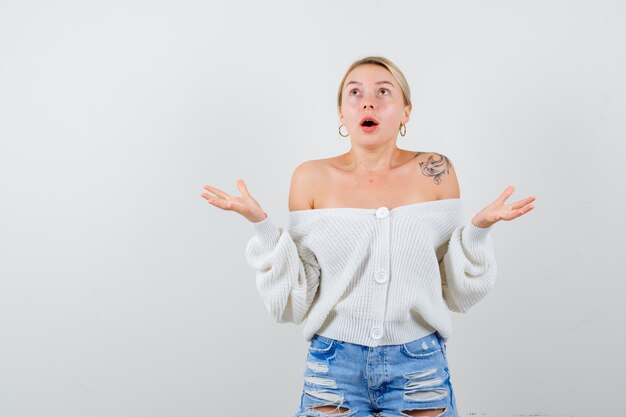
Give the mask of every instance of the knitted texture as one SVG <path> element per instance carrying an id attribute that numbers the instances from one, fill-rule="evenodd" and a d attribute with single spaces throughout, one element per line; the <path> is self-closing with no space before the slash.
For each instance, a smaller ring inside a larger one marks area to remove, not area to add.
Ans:
<path id="1" fill-rule="evenodd" d="M 303 334 L 308 342 L 316 333 L 330 338 L 368 346 L 374 346 L 406 343 L 437 331 L 447 342 L 452 330 L 450 311 L 465 313 L 485 296 L 495 284 L 497 269 L 490 231 L 492 227 L 480 228 L 465 220 L 460 197 L 404 205 L 392 209 L 342 208 L 323 208 L 288 212 L 289 225 L 287 230 L 275 225 L 269 214 L 263 221 L 252 223 L 254 234 L 246 246 L 246 261 L 256 272 L 256 285 L 268 311 L 276 322 L 304 323 Z"/>

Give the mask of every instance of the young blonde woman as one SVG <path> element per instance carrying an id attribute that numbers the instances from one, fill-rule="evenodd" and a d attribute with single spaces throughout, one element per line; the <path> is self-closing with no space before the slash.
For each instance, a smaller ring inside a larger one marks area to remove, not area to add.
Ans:
<path id="1" fill-rule="evenodd" d="M 465 312 L 482 299 L 495 284 L 496 264 L 490 230 L 497 221 L 515 219 L 533 209 L 534 196 L 511 203 L 506 202 L 515 189 L 510 186 L 496 199 L 465 222 L 456 173 L 450 158 L 436 152 L 404 150 L 397 147 L 398 132 L 404 137 L 411 110 L 410 90 L 403 73 L 385 57 L 367 57 L 352 64 L 341 81 L 338 93 L 339 135 L 350 138 L 351 150 L 340 156 L 302 163 L 293 172 L 289 198 L 289 229 L 277 227 L 240 180 L 236 182 L 242 196 L 232 196 L 208 184 L 202 196 L 216 207 L 237 212 L 252 222 L 254 234 L 246 246 L 246 260 L 256 271 L 256 285 L 270 314 L 278 322 L 305 323 L 304 336 L 309 343 L 301 402 L 295 416 L 451 416 L 458 416 L 446 355 L 446 343 L 451 333 L 450 311 Z"/>

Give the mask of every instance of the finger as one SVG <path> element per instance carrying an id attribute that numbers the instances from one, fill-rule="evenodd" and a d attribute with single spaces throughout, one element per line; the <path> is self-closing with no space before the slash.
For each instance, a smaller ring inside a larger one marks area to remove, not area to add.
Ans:
<path id="1" fill-rule="evenodd" d="M 521 216 L 527 213 L 533 209 L 535 207 L 532 205 L 530 205 L 515 211 L 515 214 L 512 216 L 507 220 L 512 220 Z"/>
<path id="2" fill-rule="evenodd" d="M 228 210 L 240 212 L 244 207 L 242 204 L 238 203 L 233 200 L 227 200 L 219 198 L 208 198 L 209 203 L 215 206 L 224 210 Z"/>
<path id="3" fill-rule="evenodd" d="M 505 200 L 510 197 L 510 196 L 515 190 L 515 188 L 511 185 L 512 186 L 508 186 L 501 194 L 497 200 L 501 203 L 504 204 Z"/>
<path id="4" fill-rule="evenodd" d="M 218 197 L 216 197 L 207 193 L 204 193 L 200 195 L 205 198 L 208 202 L 212 204 L 218 201 L 226 201 L 224 200 L 223 200 Z"/>
<path id="5" fill-rule="evenodd" d="M 238 179 L 236 185 L 237 183 L 237 188 L 240 190 L 242 197 L 249 197 L 249 193 L 247 187 L 242 179 Z"/>
<path id="6" fill-rule="evenodd" d="M 205 185 L 203 188 L 210 192 L 211 192 L 216 196 L 223 199 L 227 199 L 228 198 L 228 194 L 221 190 L 216 188 L 209 185 Z"/>
<path id="7" fill-rule="evenodd" d="M 524 207 L 530 203 L 536 200 L 537 199 L 533 196 L 531 196 L 524 199 L 518 201 L 511 205 L 511 208 L 514 209 L 520 209 Z"/>

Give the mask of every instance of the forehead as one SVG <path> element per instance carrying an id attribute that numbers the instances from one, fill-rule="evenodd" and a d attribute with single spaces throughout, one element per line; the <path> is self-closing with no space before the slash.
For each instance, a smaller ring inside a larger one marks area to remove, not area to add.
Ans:
<path id="1" fill-rule="evenodd" d="M 351 81 L 356 81 L 365 84 L 372 84 L 378 81 L 389 81 L 395 86 L 397 86 L 397 82 L 391 73 L 384 67 L 374 64 L 363 64 L 350 71 L 346 78 L 345 83 L 346 84 Z"/>

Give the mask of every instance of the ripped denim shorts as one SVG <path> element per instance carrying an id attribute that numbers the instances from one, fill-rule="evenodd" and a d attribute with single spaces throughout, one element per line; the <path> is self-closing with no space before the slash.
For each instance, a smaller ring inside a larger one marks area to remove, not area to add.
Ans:
<path id="1" fill-rule="evenodd" d="M 404 344 L 370 347 L 336 340 L 315 334 L 309 344 L 304 375 L 304 384 L 299 408 L 293 417 L 393 417 L 412 416 L 411 410 L 436 410 L 427 415 L 439 417 L 458 417 L 446 356 L 446 345 L 438 332 L 426 336 Z"/>

